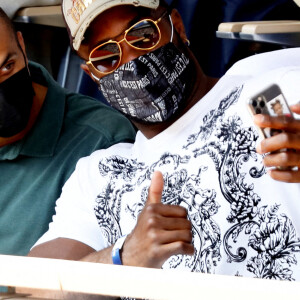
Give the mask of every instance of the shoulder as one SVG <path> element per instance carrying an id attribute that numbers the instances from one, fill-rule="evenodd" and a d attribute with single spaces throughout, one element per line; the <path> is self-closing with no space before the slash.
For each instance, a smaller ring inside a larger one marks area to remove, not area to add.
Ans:
<path id="1" fill-rule="evenodd" d="M 123 136 L 134 140 L 135 133 L 136 133 L 130 121 L 124 116 L 118 112 L 102 102 L 97 100 L 90 97 L 75 93 L 71 93 L 67 94 L 66 101 L 66 118 L 74 124 L 78 126 L 89 127 L 90 129 L 100 133 L 104 133 L 111 137 L 121 137 Z"/>
<path id="2" fill-rule="evenodd" d="M 300 66 L 289 66 L 287 67 L 279 68 L 265 72 L 250 79 L 245 83 L 242 96 L 247 100 L 251 98 L 269 87 L 274 84 L 278 85 L 287 101 L 289 105 L 294 104 L 298 101 L 300 92 L 299 78 L 300 76 Z"/>
<path id="3" fill-rule="evenodd" d="M 263 72 L 267 72 L 279 68 L 291 66 L 300 66 L 300 48 L 289 48 L 291 49 L 286 49 L 268 52 L 251 56 L 241 60 L 236 63 L 230 68 L 226 74 L 229 75 L 252 76 L 256 76 L 261 74 Z"/>
<path id="4" fill-rule="evenodd" d="M 114 161 L 121 156 L 123 161 L 131 158 L 134 144 L 130 143 L 118 143 L 113 145 L 106 149 L 97 150 L 92 153 L 88 156 L 80 158 L 78 162 L 77 161 L 76 172 L 87 179 L 86 175 L 92 173 L 90 172 L 98 173 L 98 169 L 100 164 L 102 165 L 109 164 L 109 162 Z"/>
<path id="5" fill-rule="evenodd" d="M 51 100 L 52 106 L 61 101 L 65 101 L 64 121 L 65 125 L 68 121 L 72 126 L 64 126 L 74 131 L 75 126 L 79 130 L 80 130 L 90 134 L 95 134 L 106 138 L 110 144 L 123 141 L 134 141 L 135 134 L 136 132 L 131 123 L 125 116 L 98 100 L 81 94 L 71 92 L 58 85 L 44 67 L 34 62 L 30 62 L 30 70 L 32 74 L 33 81 L 48 87 L 48 92 L 47 97 Z"/>

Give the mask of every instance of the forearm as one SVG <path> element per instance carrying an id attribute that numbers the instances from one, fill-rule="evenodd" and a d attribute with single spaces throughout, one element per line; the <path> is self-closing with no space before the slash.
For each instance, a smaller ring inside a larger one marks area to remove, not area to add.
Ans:
<path id="1" fill-rule="evenodd" d="M 102 250 L 93 252 L 83 257 L 80 261 L 97 263 L 112 264 L 112 259 L 111 255 L 113 246 L 111 246 Z"/>

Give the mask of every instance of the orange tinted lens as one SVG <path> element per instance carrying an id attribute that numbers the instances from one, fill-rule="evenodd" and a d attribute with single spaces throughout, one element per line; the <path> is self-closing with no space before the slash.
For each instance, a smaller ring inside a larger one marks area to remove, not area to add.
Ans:
<path id="1" fill-rule="evenodd" d="M 138 23 L 128 31 L 125 37 L 128 43 L 129 43 L 133 46 L 140 49 L 146 49 L 155 47 L 158 43 L 160 38 L 160 34 L 158 29 L 154 22 L 148 21 L 145 20 Z"/>
<path id="2" fill-rule="evenodd" d="M 90 60 L 94 67 L 99 71 L 105 73 L 110 72 L 117 68 L 118 65 L 120 60 L 120 53 L 119 46 L 115 43 L 108 43 L 94 49 L 91 54 L 90 56 Z"/>

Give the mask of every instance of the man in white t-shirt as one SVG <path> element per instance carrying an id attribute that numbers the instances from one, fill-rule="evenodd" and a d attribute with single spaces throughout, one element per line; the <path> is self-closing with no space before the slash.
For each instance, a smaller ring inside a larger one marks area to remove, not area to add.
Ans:
<path id="1" fill-rule="evenodd" d="M 84 68 L 99 86 L 110 104 L 131 119 L 139 130 L 134 144 L 122 143 L 97 152 L 79 161 L 75 171 L 64 187 L 56 207 L 56 213 L 47 233 L 42 237 L 31 251 L 30 256 L 38 256 L 148 267 L 186 269 L 192 271 L 276 279 L 300 280 L 300 221 L 300 184 L 275 181 L 267 174 L 260 155 L 255 150 L 259 136 L 246 107 L 246 100 L 274 82 L 279 84 L 290 102 L 299 101 L 300 49 L 296 48 L 254 56 L 237 63 L 220 81 L 205 76 L 189 48 L 181 19 L 177 11 L 170 11 L 162 0 L 120 1 L 95 0 L 79 7 L 79 1 L 63 0 L 63 11 L 72 39 L 73 48 L 88 62 Z M 299 143 L 294 132 L 278 134 L 271 142 L 274 151 L 283 148 L 296 148 Z M 277 126 L 299 129 L 298 121 L 288 121 L 283 125 L 274 119 L 269 119 Z M 298 171 L 276 170 L 294 179 Z M 284 154 L 292 162 L 292 166 L 299 166 L 295 162 L 289 152 Z M 280 135 L 285 142 L 282 146 L 275 147 Z M 285 166 L 276 155 L 276 165 Z M 266 143 L 259 151 L 266 151 Z"/>

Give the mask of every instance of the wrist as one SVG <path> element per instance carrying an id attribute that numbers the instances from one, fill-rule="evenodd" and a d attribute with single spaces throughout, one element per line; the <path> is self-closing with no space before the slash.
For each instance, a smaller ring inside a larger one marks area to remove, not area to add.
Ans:
<path id="1" fill-rule="evenodd" d="M 111 255 L 112 255 L 112 260 L 113 264 L 119 265 L 123 265 L 121 256 L 124 243 L 127 236 L 128 235 L 124 235 L 118 239 L 113 247 Z"/>

